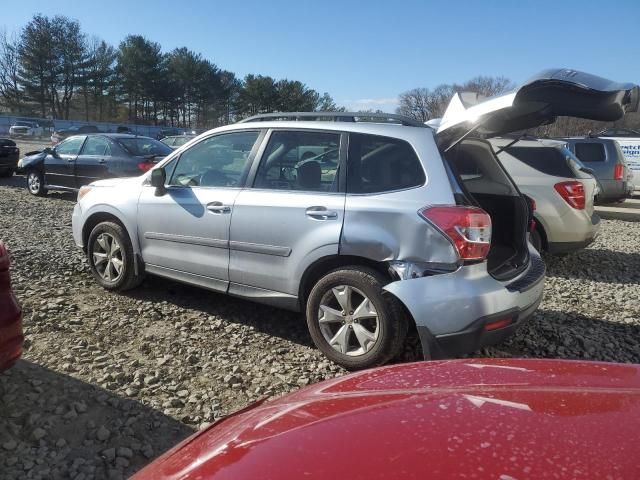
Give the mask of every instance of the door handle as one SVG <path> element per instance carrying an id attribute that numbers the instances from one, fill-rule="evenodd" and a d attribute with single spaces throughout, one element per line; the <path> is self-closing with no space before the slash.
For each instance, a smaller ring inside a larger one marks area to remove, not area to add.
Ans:
<path id="1" fill-rule="evenodd" d="M 326 207 L 320 206 L 313 206 L 306 209 L 305 214 L 309 217 L 316 220 L 323 220 L 338 219 L 338 212 L 332 210 L 328 210 Z"/>
<path id="2" fill-rule="evenodd" d="M 213 213 L 218 214 L 223 214 L 230 213 L 231 211 L 231 207 L 226 205 L 225 204 L 224 206 L 222 202 L 215 201 L 217 202 L 212 202 L 206 205 L 207 210 Z"/>
<path id="3" fill-rule="evenodd" d="M 99 158 L 98 163 L 103 164 L 107 161 L 104 159 L 100 159 Z"/>

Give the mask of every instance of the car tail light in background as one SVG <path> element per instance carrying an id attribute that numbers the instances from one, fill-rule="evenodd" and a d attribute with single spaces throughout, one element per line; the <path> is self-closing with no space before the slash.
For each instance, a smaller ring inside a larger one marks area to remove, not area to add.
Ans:
<path id="1" fill-rule="evenodd" d="M 155 164 L 154 163 L 149 161 L 150 162 L 141 162 L 137 164 L 138 169 L 142 171 L 142 172 L 146 172 L 152 168 Z"/>
<path id="2" fill-rule="evenodd" d="M 440 229 L 453 243 L 461 260 L 485 260 L 490 248 L 491 234 L 491 218 L 485 211 L 477 207 L 459 206 L 430 206 L 420 210 L 419 215 Z"/>
<path id="3" fill-rule="evenodd" d="M 575 181 L 567 181 L 565 182 L 561 182 L 554 185 L 555 189 L 566 202 L 573 208 L 581 210 L 585 208 L 585 192 L 582 183 Z"/>
<path id="4" fill-rule="evenodd" d="M 622 180 L 624 177 L 624 166 L 621 164 L 616 164 L 614 168 L 614 180 Z"/>

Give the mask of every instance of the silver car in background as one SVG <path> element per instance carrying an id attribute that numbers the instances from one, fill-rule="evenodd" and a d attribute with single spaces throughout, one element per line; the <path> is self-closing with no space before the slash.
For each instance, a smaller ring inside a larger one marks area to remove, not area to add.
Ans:
<path id="1" fill-rule="evenodd" d="M 267 114 L 206 132 L 177 150 L 141 178 L 101 180 L 80 189 L 72 219 L 74 242 L 85 250 L 93 276 L 104 288 L 119 291 L 138 286 L 146 273 L 305 313 L 312 340 L 327 357 L 349 369 L 372 367 L 393 359 L 402 350 L 409 327 L 417 329 L 425 359 L 471 352 L 502 340 L 533 314 L 542 298 L 545 266 L 528 240 L 532 211 L 499 162 L 488 140 L 468 136 L 475 132 L 487 138 L 553 121 L 554 112 L 600 119 L 619 119 L 628 109 L 637 109 L 638 86 L 621 84 L 571 70 L 548 70 L 534 77 L 517 91 L 480 103 L 456 94 L 436 131 L 412 119 L 392 115 L 324 112 Z"/>
<path id="2" fill-rule="evenodd" d="M 552 254 L 565 254 L 585 247 L 595 240 L 601 220 L 594 210 L 594 198 L 599 192 L 598 182 L 567 147 L 566 142 L 542 139 L 496 138 L 490 141 L 497 153 L 499 159 L 516 184 L 520 191 L 535 202 L 535 228 L 531 233 L 531 242 L 540 251 L 544 250 Z"/>

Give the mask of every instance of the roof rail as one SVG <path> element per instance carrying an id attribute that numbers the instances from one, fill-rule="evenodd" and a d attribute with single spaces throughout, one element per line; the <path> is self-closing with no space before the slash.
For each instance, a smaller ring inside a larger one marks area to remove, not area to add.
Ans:
<path id="1" fill-rule="evenodd" d="M 319 112 L 279 112 L 260 114 L 242 120 L 237 123 L 244 123 L 275 120 L 306 121 L 358 122 L 360 118 L 366 122 L 378 120 L 378 123 L 397 123 L 406 126 L 428 128 L 424 123 L 406 116 L 395 114 L 379 113 L 357 112 L 327 112 L 321 111 Z"/>

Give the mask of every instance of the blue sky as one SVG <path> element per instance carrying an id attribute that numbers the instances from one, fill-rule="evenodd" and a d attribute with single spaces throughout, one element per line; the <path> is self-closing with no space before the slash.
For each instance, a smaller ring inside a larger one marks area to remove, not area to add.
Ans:
<path id="1" fill-rule="evenodd" d="M 20 0 L 4 8 L 0 23 L 10 31 L 19 30 L 36 13 L 64 15 L 78 19 L 87 34 L 97 36 L 115 45 L 128 34 L 141 34 L 160 43 L 165 51 L 184 46 L 201 53 L 222 68 L 233 71 L 240 77 L 250 73 L 300 80 L 320 92 L 328 91 L 338 103 L 353 108 L 378 108 L 392 112 L 397 94 L 415 87 L 432 87 L 444 82 L 462 82 L 476 75 L 503 75 L 518 83 L 543 68 L 562 66 L 587 71 L 620 81 L 640 82 L 639 40 L 640 0 L 600 1 L 475 1 L 437 2 L 413 0 L 379 1 L 326 0 L 311 2 L 303 0 L 234 1 L 174 0 L 133 1 L 117 0 L 48 1 Z"/>

